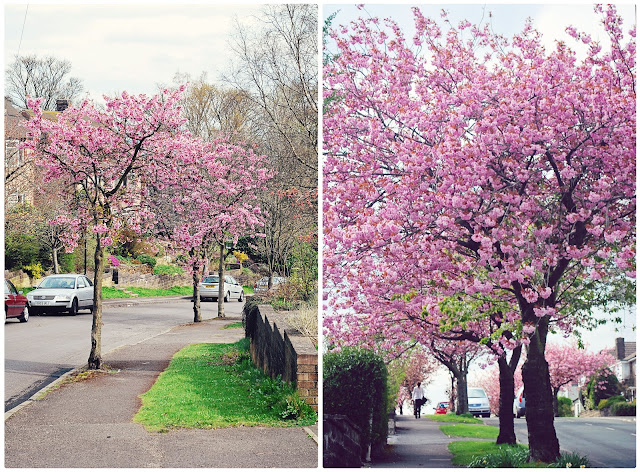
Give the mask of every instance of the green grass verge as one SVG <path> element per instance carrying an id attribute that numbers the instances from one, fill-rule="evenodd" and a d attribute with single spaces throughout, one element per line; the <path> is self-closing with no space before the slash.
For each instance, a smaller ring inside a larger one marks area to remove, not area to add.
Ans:
<path id="1" fill-rule="evenodd" d="M 171 428 L 215 428 L 244 425 L 251 426 L 290 426 L 315 424 L 318 415 L 305 403 L 289 385 L 277 379 L 269 378 L 253 365 L 248 353 L 248 338 L 233 344 L 196 344 L 185 347 L 174 356 L 168 368 L 160 375 L 152 388 L 142 396 L 142 406 L 133 421 L 143 424 L 149 431 L 165 431 Z"/>
<path id="2" fill-rule="evenodd" d="M 150 297 L 173 296 L 189 296 L 193 294 L 193 288 L 189 286 L 176 287 L 178 286 L 167 289 L 155 289 L 132 287 L 127 287 L 128 291 L 138 294 L 139 297 Z M 103 299 L 124 298 L 131 298 L 132 296 L 122 290 L 112 287 L 103 287 L 102 291 Z"/>
<path id="3" fill-rule="evenodd" d="M 254 292 L 253 286 L 243 286 L 244 292 L 246 295 L 251 294 L 255 293 Z"/>
<path id="4" fill-rule="evenodd" d="M 490 426 L 470 424 L 446 424 L 439 427 L 443 433 L 449 436 L 466 437 L 482 439 L 496 439 L 499 432 L 499 428 L 494 426 Z"/>
<path id="5" fill-rule="evenodd" d="M 505 445 L 498 445 L 492 441 L 451 441 L 448 446 L 449 451 L 453 454 L 452 463 L 455 466 L 468 466 L 475 458 L 491 454 L 496 454 L 514 449 L 517 451 L 524 451 L 528 452 L 528 447 L 524 445 L 509 446 Z"/>
<path id="6" fill-rule="evenodd" d="M 483 424 L 482 420 L 478 418 L 472 417 L 468 417 L 449 413 L 444 415 L 440 414 L 436 415 L 423 415 L 427 418 L 433 421 L 451 423 L 458 423 L 479 424 Z"/>
<path id="7" fill-rule="evenodd" d="M 224 329 L 242 329 L 243 327 L 243 326 L 242 322 L 235 322 L 224 326 L 223 330 Z"/>

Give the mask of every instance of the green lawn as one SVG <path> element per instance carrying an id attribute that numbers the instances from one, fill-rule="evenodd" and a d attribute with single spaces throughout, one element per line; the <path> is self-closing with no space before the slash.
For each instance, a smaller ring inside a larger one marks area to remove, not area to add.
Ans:
<path id="1" fill-rule="evenodd" d="M 449 413 L 444 415 L 440 414 L 436 415 L 425 415 L 425 417 L 433 421 L 451 423 L 459 423 L 480 424 L 484 423 L 479 418 L 469 417 Z"/>
<path id="2" fill-rule="evenodd" d="M 443 433 L 449 436 L 466 437 L 482 439 L 496 439 L 499 432 L 499 428 L 494 426 L 490 426 L 471 424 L 446 424 L 439 427 Z"/>
<path id="3" fill-rule="evenodd" d="M 528 452 L 528 447 L 524 445 L 511 446 L 503 445 L 498 445 L 492 441 L 454 441 L 449 443 L 448 448 L 453 455 L 452 464 L 456 466 L 467 466 L 471 463 L 473 459 L 479 456 L 485 456 L 489 454 L 509 453 L 509 451 L 516 450 L 524 451 Z"/>
<path id="4" fill-rule="evenodd" d="M 189 296 L 193 294 L 193 288 L 189 286 L 176 287 L 178 286 L 167 289 L 154 289 L 134 287 L 127 287 L 128 291 L 138 294 L 139 297 L 149 297 L 172 296 Z M 103 299 L 124 298 L 130 298 L 131 295 L 119 289 L 112 287 L 103 287 L 102 291 Z"/>
<path id="5" fill-rule="evenodd" d="M 234 344 L 196 344 L 185 347 L 174 356 L 168 368 L 161 374 L 152 388 L 142 396 L 142 406 L 133 421 L 143 424 L 149 431 L 165 431 L 171 428 L 215 428 L 244 425 L 284 426 L 311 425 L 317 421 L 317 414 L 286 383 L 267 377 L 251 363 L 248 353 L 248 338 Z"/>

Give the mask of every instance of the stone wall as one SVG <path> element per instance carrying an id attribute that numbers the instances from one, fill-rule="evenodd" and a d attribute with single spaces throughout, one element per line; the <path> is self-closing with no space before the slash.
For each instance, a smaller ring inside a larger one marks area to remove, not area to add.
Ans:
<path id="1" fill-rule="evenodd" d="M 323 417 L 323 467 L 327 468 L 342 467 L 361 467 L 361 463 L 362 451 L 360 446 L 361 440 L 361 433 L 359 429 L 347 416 L 341 415 L 329 415 L 325 414 Z"/>
<path id="2" fill-rule="evenodd" d="M 251 339 L 251 355 L 254 363 L 273 378 L 280 375 L 283 380 L 293 384 L 301 397 L 317 411 L 318 407 L 318 353 L 310 339 L 302 335 L 286 321 L 286 314 L 275 312 L 270 305 L 255 305 L 247 304 L 243 313 L 246 336 Z"/>

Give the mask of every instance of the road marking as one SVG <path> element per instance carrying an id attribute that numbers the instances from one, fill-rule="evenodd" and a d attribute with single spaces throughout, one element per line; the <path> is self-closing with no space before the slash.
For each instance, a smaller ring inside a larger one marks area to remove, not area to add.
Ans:
<path id="1" fill-rule="evenodd" d="M 585 424 L 591 426 L 594 424 L 589 423 L 587 423 Z"/>
<path id="2" fill-rule="evenodd" d="M 616 430 L 614 428 L 606 427 L 606 429 L 614 431 Z"/>
<path id="3" fill-rule="evenodd" d="M 635 433 L 631 433 L 632 436 L 636 436 L 636 434 Z"/>

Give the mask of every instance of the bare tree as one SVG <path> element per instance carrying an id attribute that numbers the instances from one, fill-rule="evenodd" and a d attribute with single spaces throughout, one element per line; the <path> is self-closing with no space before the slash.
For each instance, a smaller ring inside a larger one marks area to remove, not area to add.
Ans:
<path id="1" fill-rule="evenodd" d="M 265 227 L 266 238 L 257 241 L 258 248 L 267 261 L 271 283 L 275 271 L 286 275 L 289 256 L 299 237 L 315 232 L 317 222 L 318 120 L 317 5 L 265 5 L 260 16 L 261 28 L 245 28 L 238 23 L 231 47 L 235 54 L 235 62 L 225 80 L 248 97 L 253 106 L 248 116 L 251 122 L 252 141 L 258 143 L 260 151 L 269 157 L 271 167 L 278 172 L 268 191 L 262 195 L 262 207 L 270 212 Z"/>
<path id="2" fill-rule="evenodd" d="M 56 110 L 56 100 L 61 99 L 73 100 L 78 97 L 83 90 L 82 80 L 69 76 L 71 69 L 71 63 L 67 60 L 63 60 L 50 56 L 39 58 L 35 55 L 15 57 L 14 62 L 9 65 L 5 73 L 5 92 L 18 107 L 27 108 L 27 97 L 38 98 L 43 98 L 42 109 L 47 110 Z"/>

